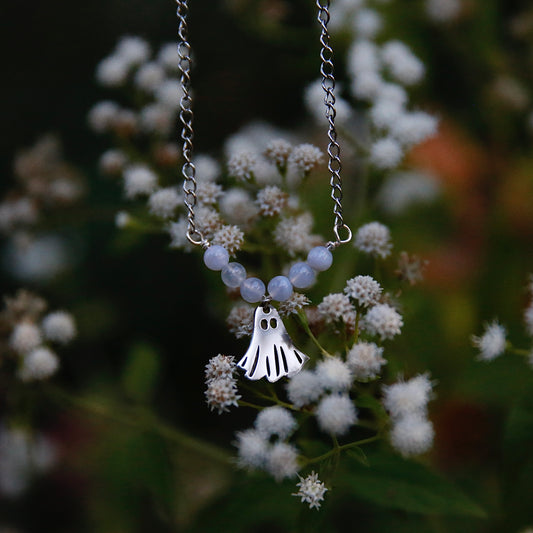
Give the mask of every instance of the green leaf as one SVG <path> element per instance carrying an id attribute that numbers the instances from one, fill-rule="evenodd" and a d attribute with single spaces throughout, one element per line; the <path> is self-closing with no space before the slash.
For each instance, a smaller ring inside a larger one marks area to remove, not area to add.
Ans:
<path id="1" fill-rule="evenodd" d="M 137 344 L 130 351 L 121 380 L 123 389 L 127 395 L 141 403 L 147 403 L 151 398 L 159 371 L 159 360 L 158 355 L 155 349 L 149 345 L 145 344 Z"/>
<path id="2" fill-rule="evenodd" d="M 339 477 L 339 485 L 346 491 L 356 497 L 384 507 L 393 508 L 415 513 L 430 514 L 467 515 L 478 517 L 486 517 L 485 511 L 460 490 L 451 483 L 423 465 L 391 454 L 379 453 L 373 453 L 368 456 L 370 467 L 366 467 L 358 462 L 344 460 L 342 473 Z"/>
<path id="3" fill-rule="evenodd" d="M 348 456 L 352 457 L 357 461 L 364 466 L 369 467 L 370 463 L 367 456 L 361 447 L 354 447 L 349 449 L 346 453 Z"/>

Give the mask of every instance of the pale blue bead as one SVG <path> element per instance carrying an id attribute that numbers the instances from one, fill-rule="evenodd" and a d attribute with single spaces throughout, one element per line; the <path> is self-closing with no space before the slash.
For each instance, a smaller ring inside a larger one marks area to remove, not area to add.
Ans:
<path id="1" fill-rule="evenodd" d="M 293 288 L 291 283 L 289 279 L 285 276 L 277 276 L 272 278 L 268 284 L 268 292 L 273 300 L 280 301 L 280 302 L 285 301 L 290 298 L 293 292 Z"/>
<path id="2" fill-rule="evenodd" d="M 328 269 L 332 264 L 333 258 L 332 254 L 330 250 L 323 246 L 317 246 L 310 250 L 307 258 L 307 262 L 314 270 L 319 271 L 324 271 Z"/>
<path id="3" fill-rule="evenodd" d="M 227 250 L 222 246 L 218 245 L 213 245 L 208 248 L 205 252 L 203 258 L 205 265 L 211 270 L 220 271 L 228 264 L 229 260 L 229 254 Z"/>
<path id="4" fill-rule="evenodd" d="M 240 290 L 242 298 L 246 301 L 250 303 L 254 303 L 258 302 L 262 300 L 265 294 L 265 285 L 259 278 L 250 277 L 243 281 L 240 286 Z"/>
<path id="5" fill-rule="evenodd" d="M 231 262 L 226 265 L 222 270 L 221 275 L 222 280 L 225 285 L 232 288 L 236 288 L 240 286 L 243 281 L 245 280 L 247 275 L 245 267 L 239 263 L 235 262 Z"/>
<path id="6" fill-rule="evenodd" d="M 289 272 L 289 279 L 294 287 L 303 289 L 311 286 L 315 282 L 316 276 L 315 272 L 308 264 L 303 262 L 299 262 L 292 266 Z"/>

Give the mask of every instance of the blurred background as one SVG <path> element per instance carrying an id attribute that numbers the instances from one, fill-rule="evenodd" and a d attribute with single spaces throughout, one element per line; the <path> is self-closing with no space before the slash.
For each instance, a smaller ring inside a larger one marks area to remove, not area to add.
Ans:
<path id="1" fill-rule="evenodd" d="M 380 210 L 378 201 L 365 212 L 390 226 L 397 250 L 408 250 L 428 261 L 424 281 L 403 297 L 406 329 L 394 348 L 407 374 L 428 370 L 437 383 L 431 415 L 436 427 L 435 448 L 426 461 L 485 509 L 486 517 L 390 508 L 381 503 L 343 494 L 324 513 L 306 514 L 284 494 L 290 491 L 265 479 L 234 472 L 227 460 L 234 432 L 252 422 L 253 415 L 241 409 L 220 417 L 208 411 L 204 399 L 203 369 L 207 359 L 220 352 L 239 353 L 246 347 L 229 334 L 218 307 L 224 292 L 214 279 L 202 276 L 199 256 L 168 250 L 168 236 L 145 232 L 122 234 L 115 226 L 115 214 L 123 202 L 119 187 L 99 174 L 97 162 L 107 143 L 87 127 L 87 110 L 110 93 L 95 83 L 95 67 L 123 35 L 140 35 L 156 48 L 177 38 L 175 4 L 169 0 L 96 0 L 83 4 L 58 0 L 33 5 L 7 0 L 0 7 L 3 71 L 0 103 L 4 134 L 0 137 L 3 196 L 15 186 L 14 157 L 49 132 L 61 140 L 63 156 L 84 179 L 84 201 L 45 218 L 44 230 L 57 232 L 69 244 L 65 267 L 46 280 L 23 274 L 10 257 L 10 239 L 2 238 L 2 295 L 13 295 L 21 286 L 38 293 L 55 309 L 68 309 L 77 319 L 79 336 L 65 351 L 60 372 L 47 392 L 35 384 L 29 391 L 0 381 L 0 414 L 5 424 L 17 421 L 42 431 L 53 444 L 56 458 L 46 475 L 35 476 L 22 492 L 0 494 L 0 531 L 36 532 L 313 531 L 357 530 L 367 532 L 523 532 L 533 524 L 530 502 L 533 479 L 533 368 L 520 355 L 508 354 L 487 365 L 476 361 L 470 337 L 481 332 L 483 322 L 498 319 L 506 326 L 513 345 L 528 350 L 532 345 L 524 330 L 523 313 L 530 300 L 526 288 L 533 265 L 531 244 L 533 236 L 533 7 L 526 1 L 464 0 L 456 17 L 441 24 L 428 17 L 422 0 L 393 1 L 383 6 L 387 14 L 386 36 L 404 39 L 426 63 L 427 79 L 415 92 L 417 104 L 440 116 L 439 134 L 410 152 L 408 164 L 436 177 L 441 193 L 435 204 L 414 206 L 398 214 Z M 262 120 L 282 128 L 305 129 L 309 121 L 301 96 L 305 86 L 318 77 L 315 2 L 303 0 L 193 0 L 189 17 L 196 65 L 194 73 L 197 150 L 217 156 L 227 137 L 252 120 Z M 336 41 L 339 79 L 345 77 L 344 53 L 348 44 L 340 35 Z M 131 418 L 115 419 L 113 400 L 132 410 Z M 167 437 L 145 430 L 152 424 L 160 424 Z M 202 439 L 205 449 L 183 435 Z M 256 502 L 268 502 L 262 511 Z"/>

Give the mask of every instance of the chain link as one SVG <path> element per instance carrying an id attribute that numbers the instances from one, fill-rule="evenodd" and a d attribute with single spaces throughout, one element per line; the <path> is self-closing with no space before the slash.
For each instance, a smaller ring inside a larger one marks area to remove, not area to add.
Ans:
<path id="1" fill-rule="evenodd" d="M 178 46 L 180 78 L 182 93 L 180 101 L 180 110 L 179 117 L 182 124 L 181 138 L 183 142 L 182 150 L 184 161 L 182 168 L 184 197 L 184 203 L 187 209 L 188 228 L 186 234 L 187 238 L 192 244 L 207 247 L 209 244 L 201 232 L 196 227 L 194 210 L 197 204 L 195 167 L 192 161 L 193 153 L 193 122 L 194 116 L 192 107 L 191 84 L 190 72 L 192 63 L 191 54 L 191 47 L 188 41 L 188 26 L 187 22 L 188 12 L 188 0 L 177 0 L 177 15 L 179 24 L 178 31 L 179 41 Z"/>
<path id="2" fill-rule="evenodd" d="M 322 76 L 322 87 L 325 93 L 324 100 L 328 125 L 327 135 L 329 140 L 327 151 L 329 159 L 328 168 L 330 175 L 331 197 L 334 202 L 334 213 L 335 219 L 333 229 L 336 240 L 328 242 L 327 247 L 331 249 L 350 241 L 352 237 L 352 232 L 348 225 L 344 222 L 342 204 L 343 193 L 342 188 L 340 150 L 335 125 L 336 110 L 335 105 L 336 101 L 334 93 L 335 85 L 333 55 L 328 28 L 330 17 L 330 0 L 315 0 L 318 8 L 318 21 L 321 27 L 320 41 L 321 45 L 320 57 L 321 61 L 320 72 Z M 181 138 L 183 142 L 183 153 L 184 163 L 182 167 L 184 198 L 184 202 L 187 209 L 188 228 L 186 235 L 189 241 L 193 244 L 208 247 L 209 243 L 195 224 L 195 208 L 197 204 L 195 168 L 192 162 L 194 136 L 190 70 L 192 62 L 191 57 L 191 46 L 188 40 L 188 0 L 177 0 L 178 33 L 179 39 L 178 45 L 180 78 L 182 93 L 180 104 L 180 120 L 182 124 Z M 341 232 L 346 233 L 343 239 Z"/>
<path id="3" fill-rule="evenodd" d="M 326 118 L 328 122 L 328 130 L 327 135 L 329 140 L 327 151 L 329 159 L 328 164 L 328 169 L 331 175 L 330 181 L 331 191 L 331 197 L 334 202 L 334 212 L 335 218 L 333 230 L 337 240 L 328 243 L 328 248 L 334 248 L 351 240 L 352 233 L 348 225 L 344 222 L 342 204 L 343 195 L 342 190 L 340 146 L 337 140 L 337 132 L 335 126 L 336 111 L 335 106 L 336 101 L 334 93 L 335 85 L 333 58 L 333 50 L 330 44 L 330 35 L 328 29 L 328 24 L 330 20 L 330 0 L 315 0 L 318 8 L 318 19 L 321 29 L 320 41 L 321 45 L 320 56 L 321 63 L 320 70 L 322 77 L 322 87 L 325 93 L 324 100 L 326 108 Z M 346 233 L 345 238 L 341 237 L 341 232 Z"/>

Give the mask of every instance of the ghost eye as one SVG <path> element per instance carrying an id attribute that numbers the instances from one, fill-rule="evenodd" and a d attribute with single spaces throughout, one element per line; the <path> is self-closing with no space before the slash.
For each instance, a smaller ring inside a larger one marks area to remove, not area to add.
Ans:
<path id="1" fill-rule="evenodd" d="M 270 319 L 270 325 L 274 330 L 277 326 L 277 320 L 275 318 L 271 318 L 273 319 Z"/>
<path id="2" fill-rule="evenodd" d="M 266 319 L 262 319 L 260 323 L 260 327 L 264 330 L 267 330 L 268 328 L 268 321 Z"/>

